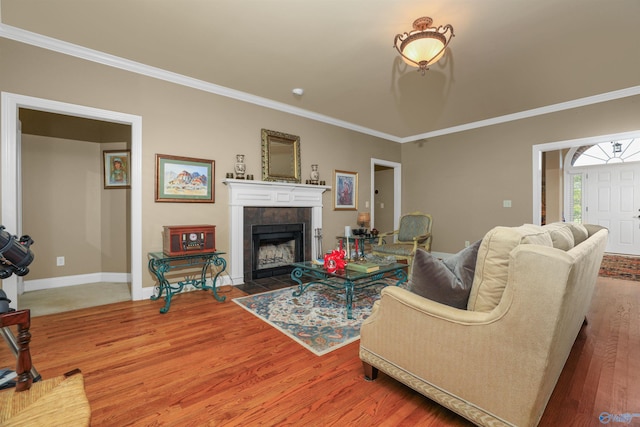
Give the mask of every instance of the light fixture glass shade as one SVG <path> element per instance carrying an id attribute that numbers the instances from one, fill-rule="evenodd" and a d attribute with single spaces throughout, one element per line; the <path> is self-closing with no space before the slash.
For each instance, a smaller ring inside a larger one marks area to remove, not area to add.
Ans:
<path id="1" fill-rule="evenodd" d="M 424 61 L 428 63 L 437 62 L 444 54 L 444 49 L 445 45 L 443 41 L 437 38 L 426 35 L 421 38 L 416 38 L 407 43 L 402 47 L 403 59 L 408 65 L 413 66 Z"/>
<path id="2" fill-rule="evenodd" d="M 394 40 L 394 46 L 408 65 L 416 67 L 424 74 L 428 67 L 442 58 L 451 39 L 454 35 L 452 26 L 448 25 L 437 27 L 431 27 L 432 19 L 428 17 L 422 17 L 413 22 L 414 30 L 409 33 L 397 34 Z"/>

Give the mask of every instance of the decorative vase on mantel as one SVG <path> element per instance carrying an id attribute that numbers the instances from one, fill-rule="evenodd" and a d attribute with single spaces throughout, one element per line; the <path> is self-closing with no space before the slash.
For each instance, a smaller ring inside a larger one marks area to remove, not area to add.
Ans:
<path id="1" fill-rule="evenodd" d="M 244 157 L 246 157 L 242 154 L 237 154 L 236 157 L 236 164 L 235 162 L 234 170 L 236 175 L 236 179 L 245 179 L 246 166 L 244 162 Z"/>
<path id="2" fill-rule="evenodd" d="M 312 169 L 310 175 L 311 180 L 310 183 L 313 184 L 317 185 L 319 182 L 319 177 L 318 166 L 317 164 L 313 164 L 312 163 L 311 168 Z"/>

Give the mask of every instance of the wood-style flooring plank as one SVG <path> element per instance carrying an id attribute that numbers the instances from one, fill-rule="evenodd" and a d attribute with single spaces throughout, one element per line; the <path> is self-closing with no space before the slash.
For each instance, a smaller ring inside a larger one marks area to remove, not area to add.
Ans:
<path id="1" fill-rule="evenodd" d="M 209 292 L 196 291 L 175 296 L 168 314 L 160 314 L 161 301 L 126 302 L 32 318 L 32 348 L 33 363 L 45 379 L 80 367 L 84 375 L 87 395 L 92 406 L 92 426 L 228 426 L 247 425 L 372 426 L 470 426 L 469 422 L 382 373 L 374 383 L 363 380 L 357 341 L 319 358 L 230 300 L 244 293 L 228 286 L 223 290 L 228 302 L 218 303 Z M 602 278 L 598 282 L 588 324 L 581 330 L 540 424 L 544 426 L 599 426 L 598 416 L 602 411 L 616 414 L 640 411 L 640 335 L 640 283 Z M 12 367 L 13 357 L 5 346 L 0 346 L 0 362 Z"/>

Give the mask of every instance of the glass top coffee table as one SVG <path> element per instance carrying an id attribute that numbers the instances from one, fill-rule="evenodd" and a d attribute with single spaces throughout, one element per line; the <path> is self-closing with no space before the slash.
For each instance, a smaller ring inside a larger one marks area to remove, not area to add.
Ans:
<path id="1" fill-rule="evenodd" d="M 347 317 L 352 320 L 352 304 L 355 291 L 379 284 L 388 285 L 382 279 L 395 277 L 397 280 L 394 286 L 398 286 L 407 281 L 407 264 L 394 263 L 381 265 L 379 269 L 373 272 L 363 272 L 347 269 L 340 270 L 330 273 L 322 265 L 309 261 L 291 264 L 294 267 L 291 273 L 291 277 L 298 285 L 298 289 L 292 294 L 299 297 L 310 285 L 317 284 L 328 286 L 335 289 L 344 289 L 346 298 Z M 303 276 L 310 277 L 311 281 L 304 283 L 301 281 Z"/>

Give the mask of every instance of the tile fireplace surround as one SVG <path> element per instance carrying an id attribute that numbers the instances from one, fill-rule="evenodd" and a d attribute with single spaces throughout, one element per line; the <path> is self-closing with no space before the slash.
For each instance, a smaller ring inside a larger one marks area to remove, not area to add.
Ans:
<path id="1" fill-rule="evenodd" d="M 229 187 L 230 227 L 230 234 L 229 238 L 230 246 L 229 259 L 231 267 L 230 274 L 234 285 L 244 284 L 244 207 L 311 207 L 311 231 L 322 227 L 322 194 L 332 188 L 328 186 L 310 185 L 278 182 L 254 181 L 227 179 L 222 182 Z M 315 245 L 312 244 L 312 259 L 317 257 Z"/>

